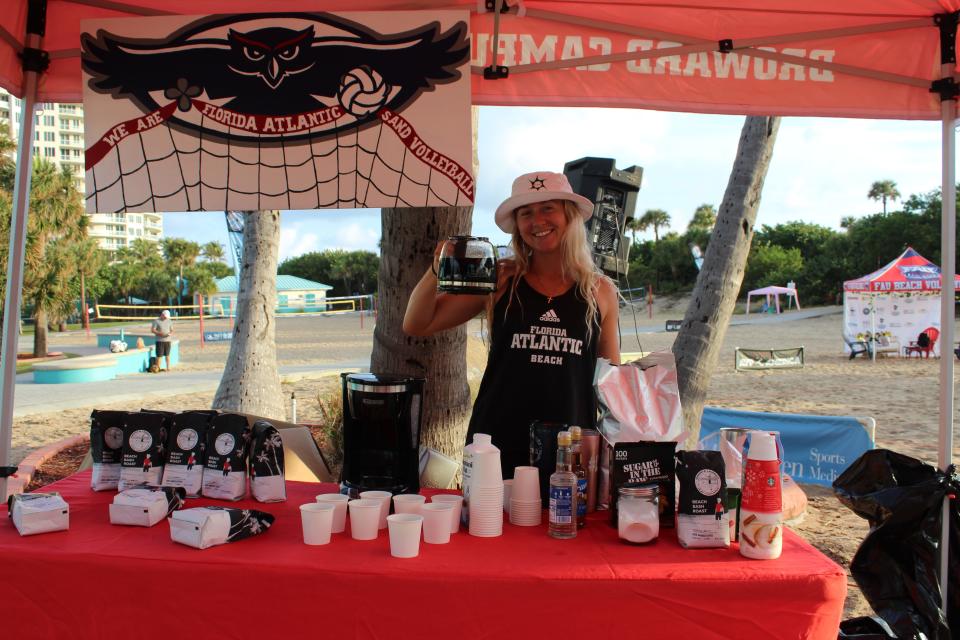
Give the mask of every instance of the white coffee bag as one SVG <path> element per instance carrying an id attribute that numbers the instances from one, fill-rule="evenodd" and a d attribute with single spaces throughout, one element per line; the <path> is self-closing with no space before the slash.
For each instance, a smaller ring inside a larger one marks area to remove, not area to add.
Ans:
<path id="1" fill-rule="evenodd" d="M 273 515 L 255 510 L 220 507 L 201 507 L 173 512 L 169 519 L 171 539 L 175 542 L 200 549 L 239 540 L 266 532 L 275 520 Z"/>
<path id="2" fill-rule="evenodd" d="M 25 536 L 69 529 L 69 506 L 57 492 L 50 493 L 36 493 L 18 494 L 10 496 L 8 503 L 8 513 L 21 536 Z"/>
<path id="3" fill-rule="evenodd" d="M 151 527 L 162 520 L 171 512 L 182 507 L 184 503 L 185 492 L 184 488 L 143 488 L 129 489 L 117 494 L 109 508 L 110 524 Z"/>

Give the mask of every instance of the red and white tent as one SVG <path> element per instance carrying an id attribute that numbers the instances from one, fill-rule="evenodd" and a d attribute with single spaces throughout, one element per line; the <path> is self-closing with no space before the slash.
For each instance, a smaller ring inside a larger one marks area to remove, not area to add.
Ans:
<path id="1" fill-rule="evenodd" d="M 477 105 L 608 106 L 735 114 L 830 116 L 939 120 L 942 132 L 942 254 L 944 278 L 955 279 L 955 126 L 958 93 L 956 53 L 959 0 L 744 0 L 722 3 L 711 0 L 486 0 L 300 0 L 210 0 L 5 0 L 0 15 L 0 85 L 24 99 L 24 113 L 32 112 L 37 101 L 80 101 L 81 95 L 79 26 L 82 19 L 279 11 L 369 11 L 463 9 L 471 11 L 473 57 L 472 100 Z M 22 169 L 17 177 L 11 233 L 0 374 L 0 465 L 8 460 L 12 424 L 15 358 L 30 172 Z M 940 468 L 950 465 L 953 437 L 953 358 L 941 358 Z M 18 169 L 28 168 L 34 134 L 32 118 L 23 118 Z M 943 343 L 953 343 L 953 304 L 943 304 Z M 944 298 L 952 303 L 953 291 L 944 291 Z"/>
<path id="2" fill-rule="evenodd" d="M 868 335 L 884 334 L 903 347 L 916 339 L 920 332 L 930 327 L 941 330 L 941 269 L 909 247 L 901 255 L 877 271 L 855 279 L 844 282 L 844 333 L 851 338 Z M 941 339 L 934 344 L 934 355 L 940 355 Z M 955 287 L 960 284 L 960 278 L 955 276 Z"/>

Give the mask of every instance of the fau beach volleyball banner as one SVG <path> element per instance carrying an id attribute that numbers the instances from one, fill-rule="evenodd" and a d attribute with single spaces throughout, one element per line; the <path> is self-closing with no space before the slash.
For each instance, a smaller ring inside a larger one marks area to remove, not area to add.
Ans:
<path id="1" fill-rule="evenodd" d="M 81 35 L 86 139 L 87 212 L 294 209 L 471 205 L 473 196 L 469 69 L 469 23 L 467 11 L 371 13 L 273 13 L 196 17 L 161 17 L 84 21 Z"/>

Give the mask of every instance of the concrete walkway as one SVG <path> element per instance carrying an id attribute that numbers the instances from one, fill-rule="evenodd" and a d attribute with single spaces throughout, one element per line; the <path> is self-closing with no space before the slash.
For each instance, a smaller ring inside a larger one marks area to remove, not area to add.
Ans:
<path id="1" fill-rule="evenodd" d="M 774 324 L 802 320 L 819 317 L 843 314 L 843 306 L 826 306 L 800 310 L 793 310 L 778 314 L 764 314 L 736 315 L 731 318 L 730 326 L 764 324 Z M 633 335 L 639 333 L 657 333 L 666 332 L 664 321 L 653 325 L 646 315 L 646 310 L 638 308 L 636 316 L 637 322 L 635 327 L 633 316 L 628 306 L 620 309 L 620 323 L 622 335 Z M 677 313 L 675 320 L 682 320 L 686 309 L 680 309 Z"/>
<path id="2" fill-rule="evenodd" d="M 122 376 L 110 381 L 60 384 L 37 384 L 33 382 L 32 373 L 18 375 L 14 399 L 14 418 L 55 411 L 94 406 L 105 403 L 139 401 L 149 405 L 149 398 L 163 397 L 214 390 L 218 387 L 223 371 L 175 371 L 149 375 L 145 373 Z M 350 370 L 368 370 L 370 361 L 368 357 L 362 360 L 324 364 L 280 366 L 281 378 L 288 381 L 329 375 L 331 371 Z"/>

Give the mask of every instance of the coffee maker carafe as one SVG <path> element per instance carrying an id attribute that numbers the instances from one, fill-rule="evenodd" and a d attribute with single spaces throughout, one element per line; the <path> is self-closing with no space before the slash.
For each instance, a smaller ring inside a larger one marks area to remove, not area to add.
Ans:
<path id="1" fill-rule="evenodd" d="M 395 494 L 419 492 L 419 446 L 424 379 L 362 373 L 341 373 L 343 392 L 343 459 L 341 492 L 353 496 L 365 490 L 385 490 Z"/>

